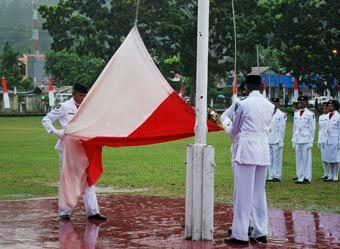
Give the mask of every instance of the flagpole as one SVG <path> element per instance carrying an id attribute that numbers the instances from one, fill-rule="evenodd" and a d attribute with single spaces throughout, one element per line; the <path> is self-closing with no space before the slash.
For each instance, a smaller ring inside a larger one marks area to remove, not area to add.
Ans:
<path id="1" fill-rule="evenodd" d="M 214 147 L 206 145 L 207 125 L 207 96 L 208 74 L 208 52 L 209 30 L 209 0 L 198 0 L 198 17 L 197 40 L 197 57 L 196 80 L 196 104 L 195 109 L 196 113 L 195 134 L 195 144 L 187 146 L 187 164 L 186 187 L 186 201 L 185 224 L 185 235 L 186 239 L 199 240 L 213 240 L 213 215 L 214 193 Z"/>

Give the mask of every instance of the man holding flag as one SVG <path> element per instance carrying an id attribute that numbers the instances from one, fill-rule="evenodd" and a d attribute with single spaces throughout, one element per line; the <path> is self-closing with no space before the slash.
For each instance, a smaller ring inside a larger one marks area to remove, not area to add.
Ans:
<path id="1" fill-rule="evenodd" d="M 87 87 L 80 84 L 75 84 L 73 88 L 73 97 L 69 100 L 60 104 L 60 108 L 55 108 L 44 117 L 42 121 L 42 124 L 45 128 L 47 132 L 59 138 L 59 139 L 55 147 L 58 150 L 60 158 L 60 171 L 62 171 L 63 152 L 65 148 L 62 147 L 62 141 L 64 138 L 64 129 L 72 118 L 73 118 L 83 100 L 84 100 L 88 91 Z M 89 220 L 93 220 L 104 221 L 108 219 L 99 213 L 99 209 L 97 199 L 95 192 L 94 186 L 90 187 L 86 186 L 84 192 L 84 202 L 87 216 Z M 61 220 L 70 220 L 70 213 L 72 212 L 72 208 L 59 208 L 59 214 Z M 61 126 L 61 129 L 56 129 L 53 125 L 53 123 L 58 120 Z"/>

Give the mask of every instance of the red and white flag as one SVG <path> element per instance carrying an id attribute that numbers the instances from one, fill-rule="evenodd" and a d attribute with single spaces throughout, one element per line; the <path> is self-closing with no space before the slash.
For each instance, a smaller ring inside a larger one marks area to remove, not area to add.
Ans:
<path id="1" fill-rule="evenodd" d="M 293 87 L 294 91 L 293 98 L 293 102 L 297 102 L 298 100 L 299 95 L 298 92 L 299 87 L 298 84 L 298 80 L 296 79 L 295 78 Z"/>
<path id="2" fill-rule="evenodd" d="M 262 84 L 263 90 L 263 92 L 262 93 L 264 97 L 267 97 L 266 92 L 267 87 L 266 82 L 264 79 Z"/>
<path id="3" fill-rule="evenodd" d="M 4 108 L 8 109 L 9 107 L 10 109 L 10 102 L 8 93 L 8 89 L 6 81 L 6 79 L 3 75 L 2 79 L 2 83 L 3 95 Z"/>
<path id="4" fill-rule="evenodd" d="M 49 106 L 52 107 L 54 106 L 55 102 L 54 89 L 53 82 L 53 78 L 50 78 L 49 87 Z"/>
<path id="5" fill-rule="evenodd" d="M 183 100 L 162 75 L 153 61 L 144 44 L 136 27 L 134 27 L 108 63 L 92 87 L 73 118 L 65 129 L 66 136 L 63 142 L 69 150 L 64 153 L 62 178 L 61 183 L 61 195 L 60 202 L 73 206 L 82 190 L 80 186 L 84 186 L 84 178 L 90 186 L 96 183 L 103 171 L 102 158 L 102 146 L 112 147 L 144 145 L 165 142 L 194 136 L 195 112 L 193 108 Z M 207 121 L 208 131 L 218 131 L 223 129 L 211 121 Z M 79 182 L 77 190 L 72 182 Z M 74 168 L 78 173 L 67 174 L 73 172 Z M 73 196 L 69 188 L 73 189 Z"/>

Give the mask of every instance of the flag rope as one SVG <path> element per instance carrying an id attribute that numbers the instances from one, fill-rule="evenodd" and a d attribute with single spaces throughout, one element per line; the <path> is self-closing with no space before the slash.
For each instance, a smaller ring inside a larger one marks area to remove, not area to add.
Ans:
<path id="1" fill-rule="evenodd" d="M 138 22 L 139 8 L 140 4 L 140 0 L 136 0 L 136 11 L 134 25 L 137 26 Z"/>

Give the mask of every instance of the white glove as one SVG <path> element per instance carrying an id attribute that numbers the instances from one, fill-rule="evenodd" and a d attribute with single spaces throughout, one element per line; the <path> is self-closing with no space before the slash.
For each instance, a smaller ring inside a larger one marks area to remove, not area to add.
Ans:
<path id="1" fill-rule="evenodd" d="M 313 143 L 309 143 L 308 145 L 308 149 L 311 149 L 313 147 Z"/>
<path id="2" fill-rule="evenodd" d="M 280 149 L 281 148 L 282 148 L 284 144 L 283 141 L 280 141 L 278 145 Z"/>
<path id="3" fill-rule="evenodd" d="M 292 142 L 292 148 L 295 149 L 296 147 L 294 142 Z"/>
<path id="4" fill-rule="evenodd" d="M 58 130 L 55 130 L 51 133 L 56 136 L 60 139 L 63 140 L 65 136 L 64 134 L 64 130 L 62 129 Z"/>

